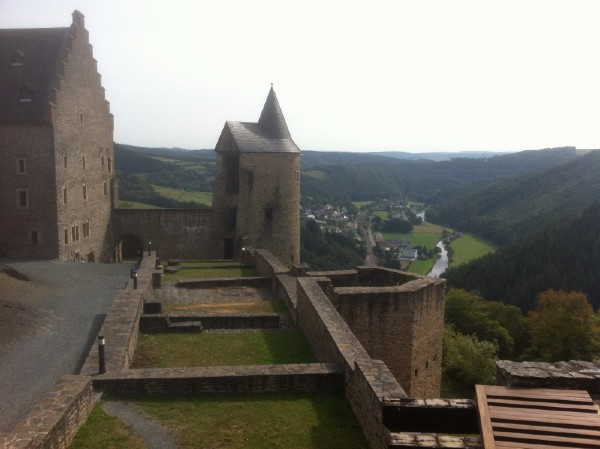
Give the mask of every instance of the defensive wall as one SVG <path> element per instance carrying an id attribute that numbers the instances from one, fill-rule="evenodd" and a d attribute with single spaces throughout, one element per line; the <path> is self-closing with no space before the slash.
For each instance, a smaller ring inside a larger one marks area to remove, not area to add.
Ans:
<path id="1" fill-rule="evenodd" d="M 113 231 L 118 247 L 119 259 L 128 256 L 127 249 L 137 246 L 136 252 L 148 251 L 148 242 L 152 242 L 152 251 L 156 251 L 161 259 L 177 258 L 184 259 L 209 259 L 216 258 L 214 246 L 211 242 L 212 224 L 212 209 L 129 209 L 119 208 L 114 210 L 113 221 Z"/>
<path id="2" fill-rule="evenodd" d="M 324 291 L 335 291 L 337 280 L 322 276 L 293 276 L 293 272 L 284 272 L 278 261 L 266 251 L 249 249 L 247 256 L 253 259 L 261 274 L 271 273 L 275 288 L 289 296 L 288 301 L 294 305 L 296 320 L 310 341 L 318 362 L 313 364 L 200 368 L 152 369 L 129 369 L 137 342 L 140 318 L 143 314 L 145 300 L 152 298 L 153 276 L 156 281 L 156 254 L 145 251 L 137 275 L 137 289 L 132 280 L 115 298 L 100 332 L 106 339 L 106 374 L 98 374 L 98 346 L 91 350 L 79 376 L 65 376 L 11 434 L 2 435 L 1 448 L 66 448 L 92 409 L 94 391 L 112 390 L 151 393 L 185 393 L 292 391 L 310 392 L 343 390 L 372 448 L 405 447 L 447 447 L 470 448 L 478 446 L 469 438 L 418 434 L 420 423 L 401 411 L 415 406 L 384 361 L 372 358 Z M 441 407 L 447 423 L 463 429 L 464 409 L 472 409 L 473 405 L 450 401 L 428 400 L 416 409 Z M 366 271 L 359 268 L 340 275 L 357 284 Z M 377 274 L 392 281 L 406 275 L 401 272 L 384 271 Z M 404 425 L 397 424 L 399 418 Z"/>

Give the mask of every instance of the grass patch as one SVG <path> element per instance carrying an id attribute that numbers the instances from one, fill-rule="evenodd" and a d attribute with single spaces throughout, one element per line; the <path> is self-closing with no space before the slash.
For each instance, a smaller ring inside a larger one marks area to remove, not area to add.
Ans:
<path id="1" fill-rule="evenodd" d="M 370 204 L 374 201 L 355 201 L 350 203 L 354 204 L 353 205 L 359 209 L 360 209 L 365 206 Z"/>
<path id="2" fill-rule="evenodd" d="M 372 211 L 372 215 L 379 217 L 383 220 L 387 220 L 389 215 L 388 211 L 380 210 L 374 210 L 376 211 Z"/>
<path id="3" fill-rule="evenodd" d="M 93 409 L 90 415 L 84 424 L 79 430 L 68 449 L 118 449 L 122 448 L 139 449 L 146 449 L 147 447 L 144 441 L 140 439 L 130 427 L 120 419 L 109 415 L 104 412 L 101 407 L 102 402 L 98 402 Z"/>
<path id="4" fill-rule="evenodd" d="M 430 272 L 433 267 L 435 263 L 436 259 L 429 259 L 421 260 L 417 259 L 410 264 L 407 271 L 413 273 L 424 275 L 426 275 Z"/>
<path id="5" fill-rule="evenodd" d="M 441 238 L 444 227 L 439 225 L 433 224 L 428 222 L 424 222 L 420 225 L 415 225 L 413 228 L 413 232 L 428 233 L 430 233 L 439 234 Z"/>
<path id="6" fill-rule="evenodd" d="M 238 267 L 225 267 L 221 268 L 217 267 L 201 268 L 181 268 L 177 273 L 171 273 L 165 272 L 164 277 L 165 282 L 170 281 L 188 279 L 199 279 L 222 278 L 256 277 L 260 276 L 260 275 L 254 266 L 241 265 Z"/>
<path id="7" fill-rule="evenodd" d="M 192 192 L 181 189 L 170 188 L 152 184 L 153 189 L 162 196 L 182 202 L 192 202 L 201 205 L 212 206 L 212 192 L 200 192 L 194 191 Z"/>
<path id="8" fill-rule="evenodd" d="M 242 267 L 253 266 L 253 265 L 237 260 L 224 260 L 208 261 L 186 261 L 180 262 L 180 267 L 185 268 L 201 268 L 224 267 Z"/>
<path id="9" fill-rule="evenodd" d="M 454 250 L 453 262 L 449 265 L 456 266 L 465 263 L 483 256 L 488 253 L 495 251 L 496 247 L 492 244 L 478 237 L 471 234 L 464 234 L 464 235 L 450 242 L 450 245 Z"/>
<path id="10" fill-rule="evenodd" d="M 156 206 L 143 203 L 136 202 L 130 201 L 119 201 L 119 208 L 140 209 L 158 209 L 160 208 Z"/>
<path id="11" fill-rule="evenodd" d="M 229 366 L 252 365 L 305 363 L 312 363 L 316 362 L 315 356 L 304 334 L 298 329 L 288 331 L 260 332 L 212 333 L 208 332 L 189 334 L 150 334 L 140 333 L 137 349 L 134 356 L 133 368 L 157 368 L 207 366 Z"/>
<path id="12" fill-rule="evenodd" d="M 210 304 L 168 304 L 164 305 L 165 311 L 169 313 L 178 312 L 209 313 L 221 313 L 225 314 L 248 313 L 276 313 L 285 312 L 287 309 L 284 303 L 279 299 L 273 299 L 271 300 L 229 302 Z"/>
<path id="13" fill-rule="evenodd" d="M 317 394 L 275 393 L 236 395 L 225 395 L 221 394 L 196 396 L 150 395 L 120 396 L 126 401 L 141 408 L 144 412 L 157 419 L 174 433 L 178 446 L 193 449 L 216 448 L 226 447 L 230 449 L 315 449 L 319 448 L 338 449 L 356 449 L 369 447 L 343 393 L 326 393 Z"/>

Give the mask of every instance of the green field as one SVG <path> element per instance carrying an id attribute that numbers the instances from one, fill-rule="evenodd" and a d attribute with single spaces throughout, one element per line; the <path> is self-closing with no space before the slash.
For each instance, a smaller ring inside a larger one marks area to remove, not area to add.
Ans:
<path id="1" fill-rule="evenodd" d="M 304 363 L 316 363 L 316 359 L 306 337 L 301 330 L 294 330 L 271 332 L 267 331 L 223 333 L 188 333 L 152 334 L 140 333 L 138 343 L 132 364 L 132 368 L 169 368 L 182 367 L 260 365 Z"/>
<path id="2" fill-rule="evenodd" d="M 436 259 L 427 259 L 425 260 L 416 260 L 411 263 L 407 270 L 409 272 L 424 275 L 428 274 L 434 266 Z"/>
<path id="3" fill-rule="evenodd" d="M 359 209 L 363 207 L 372 203 L 374 201 L 355 201 L 351 203 Z"/>
<path id="4" fill-rule="evenodd" d="M 383 220 L 387 220 L 389 215 L 388 211 L 380 210 L 374 210 L 376 211 L 372 211 L 372 214 L 379 217 Z"/>
<path id="5" fill-rule="evenodd" d="M 212 206 L 212 192 L 192 192 L 186 191 L 182 189 L 177 189 L 160 186 L 152 184 L 153 189 L 162 196 L 176 200 L 182 202 L 193 202 L 197 204 L 201 205 Z"/>
<path id="6" fill-rule="evenodd" d="M 158 209 L 159 207 L 142 203 L 130 201 L 119 201 L 119 208 L 141 209 Z"/>
<path id="7" fill-rule="evenodd" d="M 471 234 L 465 234 L 449 243 L 454 250 L 453 262 L 449 266 L 456 266 L 465 263 L 483 256 L 488 253 L 492 252 L 496 249 L 494 245 L 478 237 Z"/>
<path id="8" fill-rule="evenodd" d="M 428 223 L 422 223 L 424 224 L 414 226 L 412 232 L 408 233 L 382 233 L 383 237 L 386 241 L 397 240 L 410 240 L 412 247 L 421 246 L 431 249 L 435 247 L 437 243 L 442 237 L 442 232 L 444 228 L 441 226 Z"/>
<path id="9" fill-rule="evenodd" d="M 193 449 L 220 448 L 237 449 L 317 449 L 321 448 L 338 449 L 365 449 L 369 447 L 344 394 L 339 392 L 301 393 L 275 392 L 277 393 L 186 395 L 124 395 L 110 394 L 110 399 L 122 401 L 142 410 L 143 414 L 162 423 L 175 438 L 178 447 Z M 86 422 L 77 435 L 73 447 L 77 449 L 109 449 L 127 447 L 146 447 L 130 445 L 130 440 L 118 437 L 117 432 L 111 430 L 118 419 L 102 413 L 100 419 Z M 102 401 L 95 408 L 94 414 L 98 414 Z M 119 427 L 127 427 L 122 422 Z"/>

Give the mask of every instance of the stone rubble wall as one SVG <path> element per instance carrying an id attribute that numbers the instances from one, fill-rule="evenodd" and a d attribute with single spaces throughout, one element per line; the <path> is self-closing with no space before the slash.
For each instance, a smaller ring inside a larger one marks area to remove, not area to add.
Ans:
<path id="1" fill-rule="evenodd" d="M 516 362 L 504 360 L 497 362 L 496 367 L 497 383 L 500 385 L 531 388 L 547 388 L 581 390 L 586 390 L 593 397 L 600 397 L 600 361 L 591 362 L 581 361 L 568 361 L 551 363 L 539 362 Z"/>
<path id="2" fill-rule="evenodd" d="M 316 364 L 267 365 L 219 367 L 175 368 L 165 369 L 134 369 L 117 371 L 94 377 L 93 384 L 95 389 L 123 392 L 184 394 L 221 393 L 301 392 L 343 391 L 343 380 L 344 374 L 340 366 L 333 364 Z"/>
<path id="3" fill-rule="evenodd" d="M 69 446 L 78 430 L 88 417 L 93 407 L 93 393 L 91 377 L 86 376 L 66 375 L 61 378 L 53 388 L 41 401 L 37 403 L 25 418 L 9 433 L 0 435 L 0 449 L 63 449 Z"/>
<path id="4" fill-rule="evenodd" d="M 331 303 L 318 283 L 329 280 L 325 278 L 317 278 L 299 277 L 297 281 L 297 304 L 298 322 L 311 344 L 318 360 L 325 363 L 336 363 L 344 366 L 346 396 L 363 431 L 371 447 L 375 449 L 388 447 L 389 433 L 382 423 L 382 405 L 384 397 L 406 397 L 406 394 L 383 362 L 371 359 L 360 343 Z"/>

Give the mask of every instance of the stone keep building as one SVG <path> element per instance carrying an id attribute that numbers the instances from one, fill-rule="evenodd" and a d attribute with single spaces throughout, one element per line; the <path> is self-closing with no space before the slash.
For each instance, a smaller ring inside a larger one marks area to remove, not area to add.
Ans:
<path id="1" fill-rule="evenodd" d="M 0 29 L 0 149 L 4 161 L 0 166 L 0 255 L 12 257 L 50 258 L 69 260 L 111 261 L 112 255 L 111 217 L 117 195 L 113 149 L 113 121 L 98 72 L 82 14 L 75 10 L 71 27 L 65 28 L 37 29 Z"/>
<path id="2" fill-rule="evenodd" d="M 238 258 L 241 248 L 245 246 L 267 249 L 283 263 L 287 265 L 300 261 L 300 219 L 299 215 L 300 193 L 300 150 L 292 139 L 274 91 L 271 87 L 258 123 L 231 121 L 226 122 L 215 149 L 217 155 L 216 164 L 217 172 L 213 192 L 214 241 L 217 245 L 222 244 L 222 258 Z"/>

